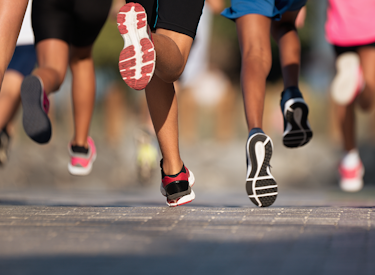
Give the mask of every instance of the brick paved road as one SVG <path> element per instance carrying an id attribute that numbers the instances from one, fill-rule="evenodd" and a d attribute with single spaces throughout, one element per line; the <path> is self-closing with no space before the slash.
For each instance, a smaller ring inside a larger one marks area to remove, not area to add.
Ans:
<path id="1" fill-rule="evenodd" d="M 73 177 L 66 172 L 67 156 L 65 143 L 52 141 L 48 146 L 36 146 L 27 140 L 14 147 L 10 161 L 5 169 L 0 170 L 0 275 L 32 275 L 161 274 L 230 274 L 347 275 L 375 275 L 375 196 L 372 151 L 367 154 L 372 157 L 365 162 L 367 179 L 365 189 L 357 194 L 344 194 L 334 187 L 337 161 L 333 147 L 320 143 L 316 137 L 311 144 L 299 150 L 286 150 L 275 140 L 275 155 L 272 160 L 273 172 L 279 183 L 279 197 L 274 206 L 266 209 L 255 208 L 246 196 L 244 188 L 245 164 L 244 146 L 242 142 L 225 146 L 217 146 L 207 143 L 194 148 L 184 147 L 184 160 L 196 175 L 197 183 L 194 188 L 198 199 L 185 207 L 167 208 L 159 190 L 160 173 L 156 174 L 152 185 L 141 188 L 134 180 L 133 159 L 131 143 L 115 151 L 109 150 L 97 139 L 99 155 L 92 174 L 86 177 Z"/>
<path id="2" fill-rule="evenodd" d="M 284 193 L 273 207 L 262 209 L 254 207 L 242 193 L 219 192 L 215 194 L 199 192 L 196 201 L 187 206 L 175 208 L 167 208 L 157 192 L 148 189 L 143 192 L 135 191 L 126 194 L 99 192 L 65 192 L 56 190 L 3 192 L 0 196 L 0 274 L 55 274 L 80 274 L 243 274 L 327 274 L 332 275 L 341 274 L 375 274 L 375 211 L 374 189 L 367 189 L 356 195 L 345 195 L 333 189 L 326 192 L 301 190 Z"/>

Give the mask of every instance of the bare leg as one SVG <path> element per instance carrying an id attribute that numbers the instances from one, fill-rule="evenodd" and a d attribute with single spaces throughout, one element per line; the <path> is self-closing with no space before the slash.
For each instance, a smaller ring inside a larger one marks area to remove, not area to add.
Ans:
<path id="1" fill-rule="evenodd" d="M 299 11 L 293 11 L 284 13 L 280 21 L 273 21 L 271 29 L 272 35 L 275 40 L 279 46 L 280 55 L 282 70 L 284 85 L 284 89 L 293 86 L 298 87 L 298 83 L 300 66 L 300 53 L 301 55 L 300 43 L 297 31 L 296 32 L 295 21 Z"/>
<path id="2" fill-rule="evenodd" d="M 75 134 L 71 144 L 73 145 L 88 147 L 87 140 L 93 111 L 95 102 L 95 76 L 94 65 L 91 53 L 92 49 L 92 46 L 82 48 L 72 47 L 71 54 L 70 63 L 73 79 L 72 88 Z"/>
<path id="3" fill-rule="evenodd" d="M 63 81 L 64 80 L 68 63 L 69 53 L 69 47 L 67 43 L 61 40 L 55 39 L 47 39 L 40 42 L 36 45 L 37 56 L 39 67 L 33 71 L 32 75 L 38 76 L 41 80 L 45 91 L 47 95 L 58 90 Z"/>
<path id="4" fill-rule="evenodd" d="M 20 0 L 14 1 L 4 0 L 0 0 L 0 34 L 1 32 L 0 41 L 0 83 L 2 83 L 3 77 L 5 72 L 12 57 L 16 44 L 16 43 L 28 2 L 28 0 Z"/>
<path id="5" fill-rule="evenodd" d="M 165 173 L 170 175 L 179 173 L 183 163 L 180 157 L 178 139 L 178 112 L 176 94 L 174 88 L 173 83 L 179 76 L 182 72 L 186 63 L 193 39 L 188 36 L 171 31 L 159 29 L 153 35 L 153 39 L 157 55 L 155 73 L 153 78 L 146 88 L 146 95 L 150 113 L 163 157 L 163 169 Z"/>
<path id="6" fill-rule="evenodd" d="M 359 56 L 364 79 L 365 85 L 363 92 L 359 95 L 357 100 L 359 105 L 362 109 L 367 111 L 372 109 L 374 101 L 375 91 L 375 47 L 361 47 L 358 51 Z"/>
<path id="7" fill-rule="evenodd" d="M 4 76 L 3 83 L 0 94 L 0 130 L 6 127 L 11 120 L 14 116 L 17 110 L 20 103 L 20 89 L 23 78 L 23 75 L 16 71 L 12 70 L 7 70 Z"/>
<path id="8" fill-rule="evenodd" d="M 266 83 L 266 79 L 270 71 L 272 61 L 271 56 L 270 38 L 269 38 L 271 23 L 271 19 L 261 15 L 255 14 L 248 14 L 237 19 L 236 22 L 242 58 L 241 80 L 247 123 L 249 132 L 253 127 L 262 128 L 262 122 Z"/>
<path id="9" fill-rule="evenodd" d="M 186 64 L 187 60 L 193 40 L 192 38 L 186 35 L 163 29 L 158 29 L 152 36 L 155 47 L 156 55 L 156 63 L 155 74 L 161 79 L 165 82 L 171 83 L 177 80 L 182 73 Z"/>
<path id="10" fill-rule="evenodd" d="M 343 139 L 343 144 L 344 150 L 349 151 L 355 148 L 356 148 L 355 129 L 355 105 L 356 104 L 352 103 L 351 104 L 346 106 L 340 105 L 336 105 L 336 112 L 342 137 Z"/>

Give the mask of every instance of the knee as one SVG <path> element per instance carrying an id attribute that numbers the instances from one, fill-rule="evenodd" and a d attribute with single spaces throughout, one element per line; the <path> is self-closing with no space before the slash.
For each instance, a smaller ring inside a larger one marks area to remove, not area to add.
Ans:
<path id="1" fill-rule="evenodd" d="M 242 66 L 245 67 L 251 66 L 254 67 L 268 71 L 271 69 L 272 59 L 270 49 L 267 48 L 262 45 L 257 45 L 255 44 L 242 51 Z"/>
<path id="2" fill-rule="evenodd" d="M 184 69 L 184 67 L 180 68 L 170 68 L 167 70 L 158 70 L 158 68 L 155 69 L 155 74 L 162 80 L 167 83 L 172 83 L 178 80 L 182 73 Z"/>
<path id="3" fill-rule="evenodd" d="M 172 83 L 178 80 L 180 76 L 182 73 L 182 72 L 180 73 L 167 74 L 163 74 L 163 73 L 158 75 L 164 82 L 168 83 Z"/>

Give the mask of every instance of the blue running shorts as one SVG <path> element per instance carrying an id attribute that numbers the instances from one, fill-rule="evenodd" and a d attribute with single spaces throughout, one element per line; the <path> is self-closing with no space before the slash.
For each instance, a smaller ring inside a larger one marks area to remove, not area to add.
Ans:
<path id="1" fill-rule="evenodd" d="M 296 11 L 302 8 L 306 4 L 307 0 L 231 0 L 231 7 L 225 9 L 221 14 L 226 17 L 233 20 L 248 14 L 256 14 L 263 15 L 270 18 L 274 20 L 280 20 L 282 14 L 288 11 Z"/>
<path id="2" fill-rule="evenodd" d="M 34 45 L 19 45 L 21 46 L 16 46 L 13 56 L 8 66 L 8 69 L 14 70 L 19 72 L 20 73 L 24 76 L 31 74 L 31 73 L 35 67 L 37 60 L 36 53 Z"/>

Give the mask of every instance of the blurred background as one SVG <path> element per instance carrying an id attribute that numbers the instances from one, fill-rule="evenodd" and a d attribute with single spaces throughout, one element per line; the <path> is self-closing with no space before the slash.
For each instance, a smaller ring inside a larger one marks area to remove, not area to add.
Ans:
<path id="1" fill-rule="evenodd" d="M 8 163 L 0 168 L 0 193 L 18 189 L 37 190 L 48 188 L 56 190 L 94 190 L 112 192 L 123 192 L 143 188 L 158 192 L 160 181 L 159 161 L 161 157 L 150 125 L 144 92 L 132 90 L 125 85 L 118 71 L 118 57 L 124 43 L 118 32 L 114 17 L 110 16 L 95 44 L 94 53 L 96 67 L 97 85 L 96 106 L 90 134 L 96 142 L 98 154 L 92 173 L 84 177 L 71 176 L 66 169 L 69 161 L 68 146 L 73 130 L 71 99 L 71 78 L 69 72 L 60 91 L 50 96 L 52 104 L 50 114 L 53 126 L 53 137 L 48 145 L 40 145 L 35 143 L 24 134 L 20 113 L 14 124 Z M 246 170 L 245 147 L 247 132 L 239 83 L 240 67 L 240 54 L 234 22 L 214 13 L 208 20 L 206 66 L 205 71 L 197 76 L 184 76 L 178 84 L 180 144 L 182 159 L 196 177 L 196 190 L 224 189 L 233 188 L 243 190 Z M 300 88 L 310 108 L 309 118 L 314 134 L 312 141 L 301 149 L 287 149 L 282 144 L 283 123 L 279 103 L 283 87 L 277 46 L 272 43 L 273 65 L 268 79 L 264 122 L 264 130 L 274 141 L 274 154 L 271 161 L 272 171 L 281 188 L 335 188 L 338 183 L 337 167 L 341 156 L 341 141 L 333 114 L 334 110 L 328 91 L 335 72 L 333 48 L 325 41 L 324 28 L 327 0 L 308 1 L 306 22 L 303 28 L 299 29 L 302 48 L 302 62 Z M 366 187 L 375 186 L 375 172 L 372 168 L 375 161 L 374 129 L 375 124 L 374 113 L 365 114 L 358 112 L 358 140 L 361 156 L 366 172 L 364 179 Z M 225 1 L 226 7 L 231 3 Z"/>

